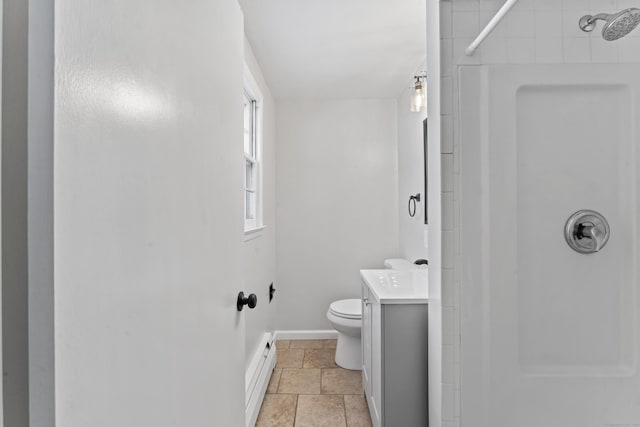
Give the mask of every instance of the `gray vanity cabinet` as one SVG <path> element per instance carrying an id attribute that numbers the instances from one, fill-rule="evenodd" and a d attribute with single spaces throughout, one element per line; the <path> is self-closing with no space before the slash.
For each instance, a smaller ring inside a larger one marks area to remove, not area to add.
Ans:
<path id="1" fill-rule="evenodd" d="M 374 427 L 421 427 L 428 426 L 427 335 L 427 314 L 428 306 L 426 302 L 416 303 L 381 303 L 377 300 L 376 295 L 363 280 L 362 291 L 362 327 L 363 387 Z"/>

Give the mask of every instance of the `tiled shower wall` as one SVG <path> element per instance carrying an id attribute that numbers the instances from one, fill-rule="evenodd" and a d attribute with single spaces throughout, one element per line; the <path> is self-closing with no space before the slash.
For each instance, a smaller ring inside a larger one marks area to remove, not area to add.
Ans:
<path id="1" fill-rule="evenodd" d="M 462 398 L 460 391 L 460 363 L 461 357 L 460 298 L 464 290 L 460 289 L 459 246 L 459 128 L 457 71 L 459 65 L 470 64 L 609 63 L 640 63 L 640 28 L 618 41 L 606 42 L 600 36 L 601 24 L 591 33 L 584 33 L 578 27 L 578 20 L 585 14 L 612 13 L 628 7 L 640 7 L 640 0 L 520 0 L 505 18 L 472 56 L 465 56 L 464 50 L 485 26 L 503 4 L 505 0 L 442 0 L 440 4 L 441 142 L 442 205 L 442 427 L 474 427 L 473 420 L 461 420 L 461 400 L 475 398 L 471 396 Z"/>

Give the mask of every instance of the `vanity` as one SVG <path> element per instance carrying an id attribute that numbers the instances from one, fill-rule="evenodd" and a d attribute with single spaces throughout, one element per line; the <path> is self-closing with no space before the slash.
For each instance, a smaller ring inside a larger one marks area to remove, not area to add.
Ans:
<path id="1" fill-rule="evenodd" d="M 363 386 L 372 421 L 374 427 L 419 427 L 428 426 L 428 374 L 427 351 L 428 291 L 427 269 L 403 271 L 393 270 L 361 270 L 362 290 L 362 327 L 361 336 L 363 365 L 362 370 Z"/>

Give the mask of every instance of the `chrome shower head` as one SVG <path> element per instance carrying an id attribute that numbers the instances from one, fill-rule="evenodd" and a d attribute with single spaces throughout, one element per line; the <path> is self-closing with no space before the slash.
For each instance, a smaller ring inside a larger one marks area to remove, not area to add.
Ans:
<path id="1" fill-rule="evenodd" d="M 606 21 L 602 31 L 602 37 L 608 41 L 613 41 L 625 36 L 638 26 L 640 22 L 640 9 L 636 8 L 629 8 L 615 14 L 599 14 L 594 16 L 588 15 L 582 17 L 579 22 L 580 28 L 586 32 L 591 32 L 595 28 L 597 19 Z"/>

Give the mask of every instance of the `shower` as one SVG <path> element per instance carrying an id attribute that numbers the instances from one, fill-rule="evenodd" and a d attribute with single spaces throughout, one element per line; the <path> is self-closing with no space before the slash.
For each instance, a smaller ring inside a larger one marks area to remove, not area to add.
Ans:
<path id="1" fill-rule="evenodd" d="M 640 22 L 640 9 L 636 8 L 630 8 L 614 14 L 598 14 L 594 16 L 590 15 L 586 15 L 581 18 L 579 22 L 580 28 L 586 32 L 591 32 L 595 28 L 597 19 L 606 21 L 602 31 L 602 37 L 608 41 L 613 41 L 625 36 L 631 32 Z"/>

